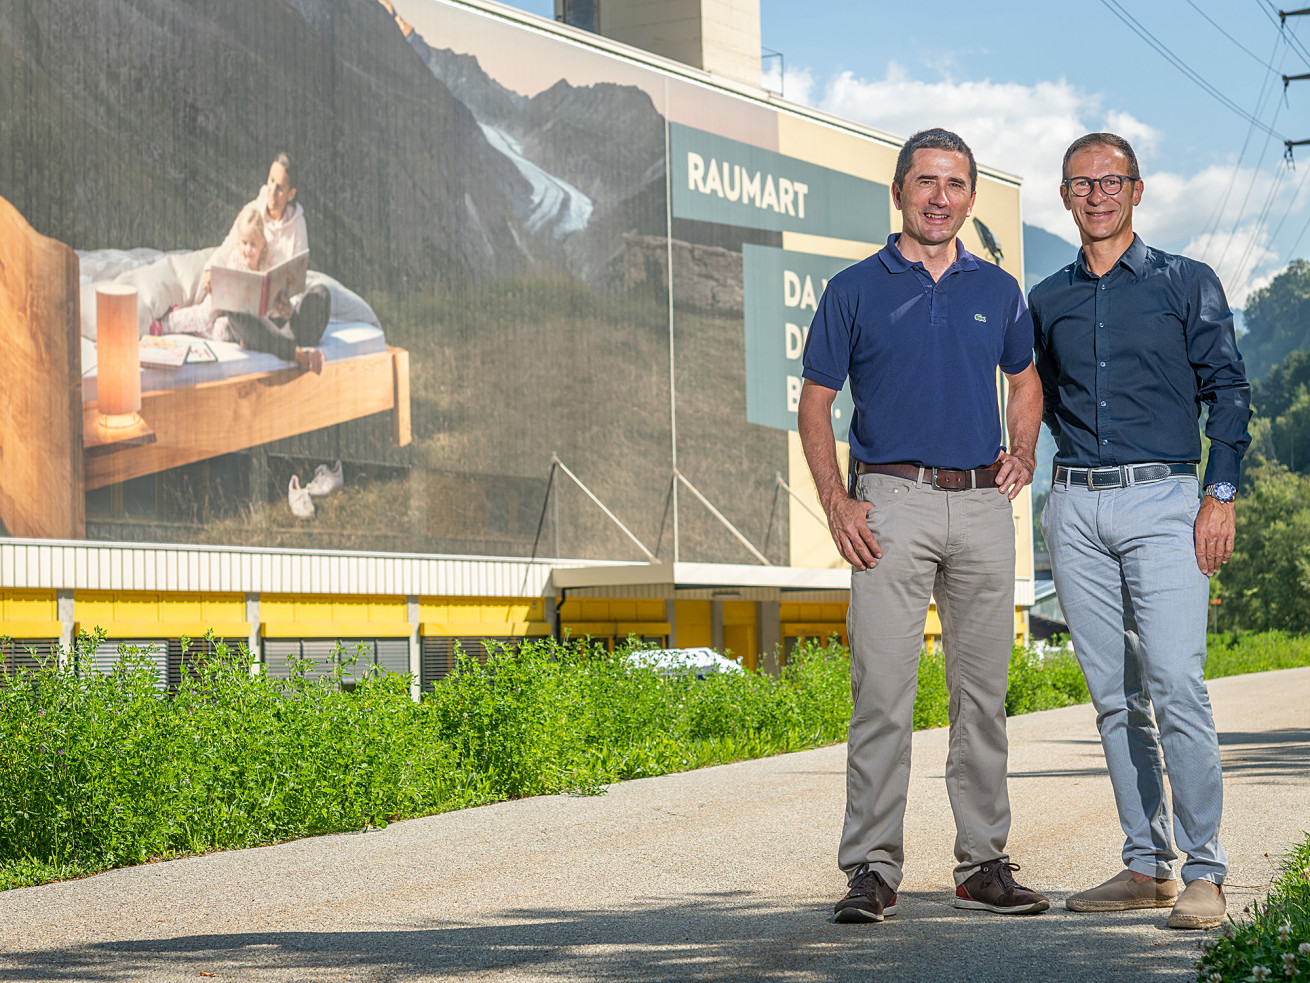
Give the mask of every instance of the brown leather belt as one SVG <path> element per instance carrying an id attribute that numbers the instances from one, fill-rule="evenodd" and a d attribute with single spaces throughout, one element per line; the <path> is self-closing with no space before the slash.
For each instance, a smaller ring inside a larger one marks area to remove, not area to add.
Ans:
<path id="1" fill-rule="evenodd" d="M 868 464 L 861 462 L 854 462 L 857 474 L 877 473 L 890 475 L 918 482 L 930 480 L 932 487 L 945 490 L 961 490 L 982 487 L 995 487 L 995 479 L 1000 469 L 999 465 L 969 470 L 924 467 L 907 463 Z"/>

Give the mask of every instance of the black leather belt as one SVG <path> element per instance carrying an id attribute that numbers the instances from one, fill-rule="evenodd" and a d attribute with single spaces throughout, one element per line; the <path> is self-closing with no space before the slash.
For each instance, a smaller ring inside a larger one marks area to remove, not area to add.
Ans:
<path id="1" fill-rule="evenodd" d="M 1159 481 L 1178 476 L 1198 477 L 1198 462 L 1165 463 L 1153 462 L 1139 464 L 1087 469 L 1056 466 L 1054 474 L 1054 483 L 1069 486 L 1084 486 L 1091 490 L 1113 489 Z"/>
<path id="2" fill-rule="evenodd" d="M 877 473 L 890 475 L 914 481 L 930 481 L 932 487 L 944 490 L 959 490 L 983 487 L 995 487 L 995 479 L 999 471 L 999 466 L 966 470 L 926 467 L 905 463 L 868 464 L 856 461 L 854 465 L 857 474 Z"/>

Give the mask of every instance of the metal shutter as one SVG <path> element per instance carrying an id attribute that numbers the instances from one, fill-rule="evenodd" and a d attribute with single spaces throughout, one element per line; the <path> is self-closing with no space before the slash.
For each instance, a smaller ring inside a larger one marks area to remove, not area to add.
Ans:
<path id="1" fill-rule="evenodd" d="M 392 672 L 404 675 L 410 673 L 410 643 L 408 638 L 389 638 L 377 640 L 375 644 L 376 662 L 379 669 L 386 672 Z"/>
<path id="2" fill-rule="evenodd" d="M 37 670 L 43 662 L 53 662 L 58 653 L 59 644 L 57 639 L 14 639 L 0 641 L 0 661 L 3 665 L 0 674 L 12 676 L 17 674 L 20 669 Z"/>
<path id="3" fill-rule="evenodd" d="M 94 668 L 103 675 L 112 671 L 122 658 L 121 649 L 135 648 L 155 665 L 156 673 L 156 686 L 161 689 L 166 688 L 168 677 L 168 662 L 167 641 L 159 639 L 121 639 L 102 642 L 97 648 L 94 657 Z"/>
<path id="4" fill-rule="evenodd" d="M 430 691 L 437 682 L 449 674 L 454 667 L 453 643 L 454 639 L 447 637 L 428 636 L 422 638 L 420 650 L 420 686 L 423 691 Z"/>
<path id="5" fill-rule="evenodd" d="M 291 670 L 288 660 L 300 657 L 300 641 L 293 639 L 264 639 L 263 644 L 263 653 L 266 673 L 273 678 L 282 679 L 289 679 Z"/>

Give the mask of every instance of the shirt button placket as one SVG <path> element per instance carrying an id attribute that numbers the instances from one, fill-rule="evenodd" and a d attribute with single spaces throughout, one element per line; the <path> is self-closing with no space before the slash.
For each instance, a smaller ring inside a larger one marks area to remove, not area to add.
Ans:
<path id="1" fill-rule="evenodd" d="M 1095 392 L 1098 405 L 1096 429 L 1099 443 L 1102 448 L 1107 447 L 1109 442 L 1105 434 L 1108 429 L 1107 399 L 1102 398 L 1108 386 L 1103 370 L 1107 367 L 1106 351 L 1109 342 L 1104 336 L 1108 305 L 1104 293 L 1107 287 L 1107 275 L 1099 278 L 1094 296 L 1094 314 L 1096 327 L 1094 337 L 1093 352 L 1099 366 L 1094 374 L 1096 382 Z M 1101 463 L 1106 463 L 1102 456 Z"/>

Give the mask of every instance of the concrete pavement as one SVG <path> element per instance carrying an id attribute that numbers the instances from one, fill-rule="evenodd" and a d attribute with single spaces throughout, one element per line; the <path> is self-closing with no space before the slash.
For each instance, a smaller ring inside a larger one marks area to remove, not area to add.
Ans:
<path id="1" fill-rule="evenodd" d="M 1011 719 L 1012 856 L 1023 867 L 1018 879 L 1052 896 L 1052 911 L 1026 918 L 959 912 L 950 905 L 953 828 L 943 780 L 945 731 L 917 733 L 907 828 L 907 866 L 898 915 L 878 925 L 833 925 L 830 907 L 845 888 L 834 858 L 844 803 L 844 745 L 615 786 L 604 796 L 530 799 L 401 823 L 380 831 L 340 835 L 116 871 L 92 879 L 0 893 L 0 981 L 57 980 L 497 980 L 1040 981 L 1192 980 L 1198 933 L 1165 930 L 1166 910 L 1081 915 L 1064 910 L 1062 898 L 1118 871 L 1121 840 L 1090 706 L 1079 706 Z M 1279 857 L 1310 825 L 1310 668 L 1218 680 L 1210 684 L 1225 764 L 1226 803 L 1223 838 L 1232 865 L 1227 889 L 1233 913 L 1263 894 Z"/>

